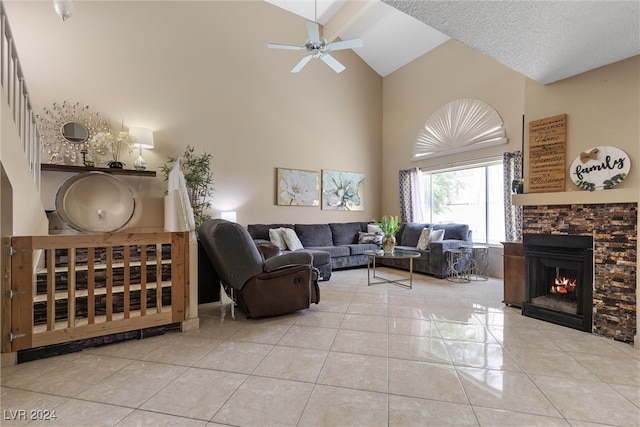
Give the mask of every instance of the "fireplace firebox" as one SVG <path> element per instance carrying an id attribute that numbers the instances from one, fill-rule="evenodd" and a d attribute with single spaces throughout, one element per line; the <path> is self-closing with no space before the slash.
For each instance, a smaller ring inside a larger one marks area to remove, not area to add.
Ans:
<path id="1" fill-rule="evenodd" d="M 525 300 L 522 307 L 523 315 L 584 331 L 592 332 L 593 292 L 593 238 L 589 236 L 539 234 L 524 234 L 523 241 L 525 256 Z"/>

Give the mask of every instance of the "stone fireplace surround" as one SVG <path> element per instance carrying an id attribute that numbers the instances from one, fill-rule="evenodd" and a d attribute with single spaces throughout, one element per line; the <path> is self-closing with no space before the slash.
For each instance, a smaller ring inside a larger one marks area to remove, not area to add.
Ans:
<path id="1" fill-rule="evenodd" d="M 605 203 L 601 204 L 580 204 L 523 206 L 523 234 L 556 234 L 593 236 L 594 245 L 593 331 L 594 334 L 610 337 L 616 340 L 632 343 L 637 332 L 636 327 L 637 304 L 636 297 L 638 203 Z"/>

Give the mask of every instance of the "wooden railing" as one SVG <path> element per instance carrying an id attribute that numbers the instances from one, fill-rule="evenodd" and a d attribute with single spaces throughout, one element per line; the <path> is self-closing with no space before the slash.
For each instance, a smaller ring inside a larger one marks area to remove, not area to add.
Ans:
<path id="1" fill-rule="evenodd" d="M 40 188 L 40 137 L 35 115 L 31 106 L 28 92 L 12 34 L 3 3 L 0 3 L 0 84 L 4 96 L 4 100 L 10 108 L 11 114 L 19 135 L 25 155 L 28 161 L 32 176 L 37 188 Z"/>
<path id="2" fill-rule="evenodd" d="M 188 233 L 138 233 L 12 237 L 8 248 L 2 248 L 10 254 L 10 280 L 5 280 L 3 292 L 2 352 L 12 352 L 42 346 L 125 332 L 185 321 L 185 305 L 188 300 Z"/>

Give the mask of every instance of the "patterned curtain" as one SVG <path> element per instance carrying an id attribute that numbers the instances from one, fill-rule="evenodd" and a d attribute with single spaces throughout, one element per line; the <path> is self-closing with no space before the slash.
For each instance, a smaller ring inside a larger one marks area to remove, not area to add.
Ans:
<path id="1" fill-rule="evenodd" d="M 405 222 L 422 222 L 424 217 L 423 211 L 422 198 L 424 194 L 421 172 L 418 167 L 413 169 L 399 171 L 399 187 L 400 209 L 400 221 Z"/>
<path id="2" fill-rule="evenodd" d="M 512 206 L 512 200 L 513 190 L 512 186 L 513 180 L 523 180 L 522 167 L 522 151 L 516 151 L 512 153 L 507 152 L 503 153 L 503 166 L 504 182 L 503 182 L 505 218 L 505 233 L 506 241 L 520 241 L 522 238 L 522 233 L 523 211 L 522 206 Z"/>
<path id="3" fill-rule="evenodd" d="M 413 207 L 411 185 L 412 180 L 411 177 L 413 170 L 399 170 L 399 188 L 400 210 L 400 222 L 412 222 L 413 218 Z"/>

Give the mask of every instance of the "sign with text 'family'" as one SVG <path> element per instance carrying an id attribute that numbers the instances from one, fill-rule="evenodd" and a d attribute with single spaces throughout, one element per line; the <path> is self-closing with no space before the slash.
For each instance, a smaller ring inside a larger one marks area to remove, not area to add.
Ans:
<path id="1" fill-rule="evenodd" d="M 609 146 L 598 146 L 590 149 L 580 154 L 572 163 L 569 172 L 572 180 L 580 189 L 592 191 L 596 190 L 609 189 L 623 181 L 629 173 L 631 164 L 629 157 L 625 152 L 615 147 Z"/>
<path id="2" fill-rule="evenodd" d="M 566 143 L 566 113 L 551 117 L 529 122 L 529 193 L 565 191 Z"/>

